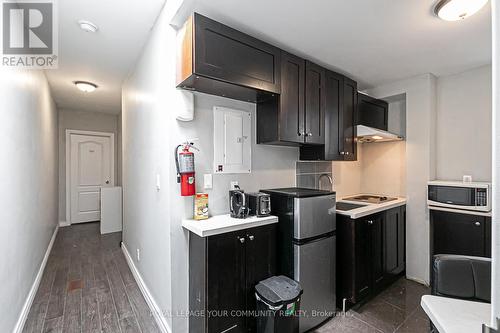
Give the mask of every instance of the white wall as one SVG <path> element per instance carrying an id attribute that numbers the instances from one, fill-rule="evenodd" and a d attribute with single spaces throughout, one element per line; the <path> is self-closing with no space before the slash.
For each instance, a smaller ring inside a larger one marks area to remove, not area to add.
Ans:
<path id="1" fill-rule="evenodd" d="M 188 310 L 188 234 L 181 226 L 182 218 L 191 218 L 193 213 L 193 199 L 181 197 L 176 178 L 173 152 L 175 147 L 187 139 L 198 138 L 195 142 L 201 151 L 195 153 L 198 190 L 202 191 L 203 174 L 211 172 L 213 160 L 213 115 L 212 107 L 216 105 L 248 110 L 255 115 L 255 105 L 217 97 L 200 94 L 195 95 L 195 121 L 185 123 L 175 120 L 176 111 L 182 106 L 177 105 L 178 92 L 175 88 L 175 30 L 168 24 L 169 13 L 165 9 L 160 16 L 143 53 L 130 77 L 123 86 L 122 136 L 123 150 L 124 227 L 123 236 L 125 245 L 133 255 L 138 247 L 141 251 L 141 261 L 133 260 L 161 309 L 172 315 L 164 319 L 173 332 L 187 332 L 188 320 L 185 316 L 176 316 L 176 312 Z M 238 180 L 242 188 L 249 190 L 293 185 L 295 177 L 295 162 L 298 158 L 298 148 L 259 146 L 252 144 L 252 174 L 234 175 L 213 175 L 213 190 L 208 191 L 211 214 L 228 213 L 228 192 L 231 180 Z M 161 176 L 161 191 L 156 190 L 156 174 Z M 255 134 L 255 116 L 253 128 Z"/>
<path id="2" fill-rule="evenodd" d="M 256 104 L 244 102 L 203 94 L 195 94 L 195 121 L 186 123 L 178 122 L 179 134 L 185 136 L 181 138 L 196 138 L 195 145 L 201 150 L 195 153 L 195 157 L 197 180 L 197 192 L 205 192 L 209 194 L 209 214 L 214 215 L 229 213 L 229 204 L 228 193 L 231 181 L 238 181 L 241 188 L 248 192 L 252 192 L 268 188 L 289 187 L 295 185 L 295 163 L 298 159 L 298 148 L 290 147 L 281 147 L 256 144 Z M 213 106 L 226 107 L 250 112 L 252 116 L 252 172 L 248 174 L 213 174 L 213 190 L 203 190 L 203 174 L 213 173 Z"/>
<path id="3" fill-rule="evenodd" d="M 436 79 L 431 73 L 413 78 L 396 82 L 368 90 L 367 93 L 378 98 L 383 98 L 402 94 L 406 94 L 406 117 L 407 121 L 406 136 L 406 186 L 407 208 L 407 276 L 418 281 L 429 283 L 429 231 L 428 212 L 426 206 L 426 186 L 428 181 L 435 178 L 436 164 L 435 158 L 436 116 Z"/>
<path id="4" fill-rule="evenodd" d="M 61 109 L 59 112 L 59 127 L 58 125 L 59 144 L 59 221 L 66 221 L 66 136 L 65 131 L 68 129 L 106 132 L 115 133 L 115 185 L 121 184 L 121 159 L 120 147 L 118 146 L 119 132 L 121 127 L 118 123 L 118 116 L 106 113 Z"/>
<path id="5" fill-rule="evenodd" d="M 369 143 L 361 144 L 362 155 L 361 158 L 361 193 L 366 193 L 381 194 L 389 196 L 399 196 L 406 197 L 406 141 L 399 141 L 397 142 L 391 142 Z"/>
<path id="6" fill-rule="evenodd" d="M 473 175 L 473 180 L 482 181 L 491 181 L 491 123 L 492 111 L 491 68 L 489 65 L 462 73 L 438 78 L 437 85 L 437 125 L 436 129 L 437 139 L 436 156 L 437 178 L 444 180 L 461 180 L 463 175 Z"/>
<path id="7" fill-rule="evenodd" d="M 0 279 L 1 283 L 0 294 L 0 332 L 12 332 L 15 326 L 25 301 L 39 269 L 53 233 L 57 225 L 58 190 L 57 137 L 57 112 L 44 73 L 40 71 L 9 70 L 0 68 L 0 143 L 3 156 L 0 165 L 0 201 L 2 205 L 0 212 L 0 248 L 2 255 L 0 262 Z"/>
<path id="8" fill-rule="evenodd" d="M 493 37 L 492 42 L 493 46 L 492 65 L 492 135 L 492 167 L 493 171 L 492 180 L 493 184 L 492 231 L 492 301 L 491 326 L 498 329 L 496 319 L 500 317 L 500 221 L 500 214 L 498 213 L 500 208 L 500 119 L 499 115 L 500 111 L 500 14 L 500 4 L 496 1 L 492 1 L 492 15 Z"/>

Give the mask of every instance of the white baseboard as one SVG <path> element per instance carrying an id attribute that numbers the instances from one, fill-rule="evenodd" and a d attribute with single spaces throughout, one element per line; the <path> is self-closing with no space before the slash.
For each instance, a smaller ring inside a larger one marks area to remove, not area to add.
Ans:
<path id="1" fill-rule="evenodd" d="M 59 227 L 66 227 L 71 225 L 72 224 L 66 221 L 59 221 Z"/>
<path id="2" fill-rule="evenodd" d="M 149 290 L 142 277 L 135 265 L 124 243 L 122 241 L 122 250 L 125 256 L 127 262 L 138 285 L 158 325 L 161 332 L 166 333 L 170 333 L 171 331 L 170 327 L 162 313 L 161 309 Z"/>
<path id="3" fill-rule="evenodd" d="M 23 307 L 15 327 L 12 333 L 21 333 L 24 327 L 25 323 L 33 302 L 35 296 L 42 278 L 45 267 L 56 237 L 59 227 L 60 226 L 56 226 L 41 264 L 37 274 L 31 288 Z"/>

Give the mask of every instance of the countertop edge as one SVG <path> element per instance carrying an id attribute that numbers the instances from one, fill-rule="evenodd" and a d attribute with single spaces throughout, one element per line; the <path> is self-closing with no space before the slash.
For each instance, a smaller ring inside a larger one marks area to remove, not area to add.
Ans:
<path id="1" fill-rule="evenodd" d="M 187 230 L 201 237 L 207 237 L 227 233 L 271 224 L 278 223 L 278 217 L 270 215 L 270 216 L 257 218 L 252 216 L 250 219 L 237 219 L 227 216 L 227 224 L 225 225 L 214 226 L 214 228 L 207 227 L 203 228 L 199 223 L 207 223 L 210 219 L 206 220 L 198 221 L 190 219 L 184 219 L 182 222 L 182 227 Z M 227 215 L 220 216 L 216 216 L 217 219 L 225 218 L 223 217 Z"/>
<path id="2" fill-rule="evenodd" d="M 406 205 L 407 201 L 405 198 L 399 198 L 396 201 L 382 204 L 370 204 L 365 207 L 356 209 L 354 210 L 363 210 L 359 212 L 347 211 L 338 211 L 337 209 L 337 214 L 350 217 L 352 219 L 356 219 L 360 218 L 381 212 L 394 208 Z"/>

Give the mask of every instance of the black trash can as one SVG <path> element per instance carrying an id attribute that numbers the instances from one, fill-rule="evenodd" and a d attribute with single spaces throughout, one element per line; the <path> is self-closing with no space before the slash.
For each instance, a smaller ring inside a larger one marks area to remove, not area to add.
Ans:
<path id="1" fill-rule="evenodd" d="M 299 321 L 300 297 L 303 292 L 299 283 L 285 276 L 274 276 L 258 283 L 255 288 L 257 304 L 257 333 L 299 333 Z"/>

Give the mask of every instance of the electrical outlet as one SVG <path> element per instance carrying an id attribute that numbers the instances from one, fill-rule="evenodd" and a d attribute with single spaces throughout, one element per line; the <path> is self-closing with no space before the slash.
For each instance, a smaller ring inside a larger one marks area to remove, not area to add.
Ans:
<path id="1" fill-rule="evenodd" d="M 237 181 L 231 181 L 230 186 L 231 186 L 231 190 L 237 189 L 236 188 L 238 185 L 239 187 L 239 182 Z"/>
<path id="2" fill-rule="evenodd" d="M 139 250 L 137 247 L 136 252 L 137 261 L 140 261 L 140 248 Z"/>

